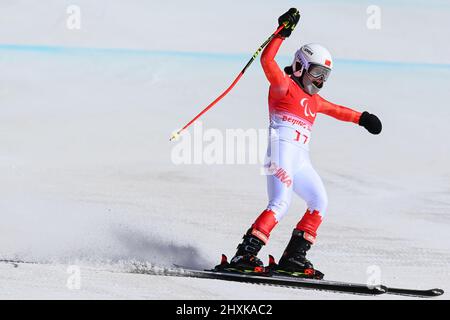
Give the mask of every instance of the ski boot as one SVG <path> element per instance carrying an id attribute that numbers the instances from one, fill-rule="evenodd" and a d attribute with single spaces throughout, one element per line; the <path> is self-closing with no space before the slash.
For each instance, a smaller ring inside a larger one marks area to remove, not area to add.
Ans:
<path id="1" fill-rule="evenodd" d="M 323 279 L 323 273 L 314 269 L 313 265 L 306 257 L 306 253 L 311 247 L 311 242 L 305 239 L 305 232 L 295 229 L 294 230 L 292 236 L 277 266 L 273 260 L 269 266 L 269 267 L 274 274 L 304 278 Z"/>
<path id="2" fill-rule="evenodd" d="M 259 239 L 252 234 L 252 230 L 251 227 L 243 237 L 243 241 L 238 245 L 236 254 L 235 255 L 230 262 L 226 265 L 222 263 L 218 266 L 216 268 L 222 265 L 222 269 L 225 271 L 229 271 L 250 274 L 261 274 L 265 273 L 264 263 L 257 257 L 258 252 L 259 252 L 264 244 L 264 242 Z"/>

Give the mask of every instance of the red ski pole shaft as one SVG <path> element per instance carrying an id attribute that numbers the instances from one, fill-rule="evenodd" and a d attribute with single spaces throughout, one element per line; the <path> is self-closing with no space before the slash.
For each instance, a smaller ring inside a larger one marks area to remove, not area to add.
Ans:
<path id="1" fill-rule="evenodd" d="M 245 66 L 232 83 L 227 89 L 206 107 L 198 114 L 191 120 L 179 130 L 171 136 L 170 141 L 176 138 L 185 130 L 190 126 L 205 113 L 210 109 L 225 96 L 230 92 L 243 75 L 247 69 L 257 57 L 264 47 L 286 26 L 284 24 L 279 26 L 275 32 L 259 47 Z"/>

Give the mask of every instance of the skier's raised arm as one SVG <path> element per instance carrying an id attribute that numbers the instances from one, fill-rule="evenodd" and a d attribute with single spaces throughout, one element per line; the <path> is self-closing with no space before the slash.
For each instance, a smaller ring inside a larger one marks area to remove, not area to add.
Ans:
<path id="1" fill-rule="evenodd" d="M 288 79 L 277 63 L 274 59 L 276 54 L 284 39 L 284 38 L 278 36 L 274 38 L 264 50 L 261 56 L 261 64 L 267 79 L 273 87 L 277 87 L 280 93 L 287 91 L 288 87 Z"/>
<path id="2" fill-rule="evenodd" d="M 300 15 L 297 9 L 293 8 L 278 18 L 279 25 L 285 24 L 285 28 L 282 29 L 277 36 L 272 39 L 272 40 L 264 50 L 261 56 L 261 64 L 267 78 L 271 85 L 272 92 L 277 95 L 282 96 L 286 94 L 289 84 L 289 77 L 286 77 L 275 60 L 275 57 L 281 45 L 285 38 L 289 37 L 299 20 Z"/>
<path id="3" fill-rule="evenodd" d="M 358 124 L 362 126 L 367 129 L 370 133 L 374 134 L 378 134 L 382 131 L 382 126 L 381 122 L 378 117 L 366 111 L 362 112 L 357 111 L 350 108 L 335 104 L 329 101 L 318 95 L 316 95 L 317 103 L 317 112 L 322 113 L 335 118 L 342 121 L 351 122 Z"/>

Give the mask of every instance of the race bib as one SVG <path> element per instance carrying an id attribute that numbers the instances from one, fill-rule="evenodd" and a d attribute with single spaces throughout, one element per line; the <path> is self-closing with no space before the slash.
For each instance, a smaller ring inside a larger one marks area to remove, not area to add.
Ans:
<path id="1" fill-rule="evenodd" d="M 303 148 L 309 149 L 309 145 L 311 136 L 311 124 L 307 121 L 303 119 L 287 114 L 276 114 L 271 116 L 270 134 L 272 139 L 278 139 L 290 142 Z"/>

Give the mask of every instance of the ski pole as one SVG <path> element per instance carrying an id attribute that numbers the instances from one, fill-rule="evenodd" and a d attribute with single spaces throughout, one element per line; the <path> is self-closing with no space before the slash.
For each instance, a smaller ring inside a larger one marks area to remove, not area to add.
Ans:
<path id="1" fill-rule="evenodd" d="M 257 50 L 245 66 L 232 83 L 227 89 L 212 102 L 191 120 L 183 127 L 171 136 L 170 141 L 176 139 L 180 134 L 205 113 L 210 109 L 219 101 L 226 95 L 227 95 L 240 79 L 248 68 L 256 58 L 265 46 L 284 28 L 286 24 L 281 24 L 277 29 Z"/>

